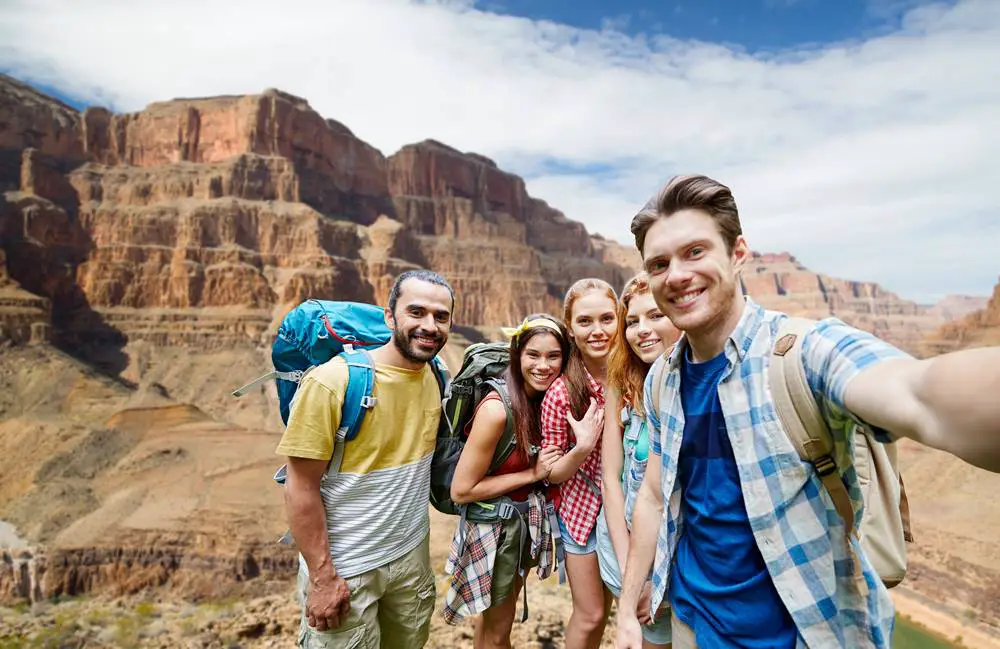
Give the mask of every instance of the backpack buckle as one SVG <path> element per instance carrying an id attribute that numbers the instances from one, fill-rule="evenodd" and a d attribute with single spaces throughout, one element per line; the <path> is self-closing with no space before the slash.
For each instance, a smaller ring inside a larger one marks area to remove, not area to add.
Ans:
<path id="1" fill-rule="evenodd" d="M 515 508 L 508 502 L 503 502 L 498 505 L 497 512 L 498 517 L 505 520 L 513 517 L 515 512 Z"/>
<path id="2" fill-rule="evenodd" d="M 361 407 L 367 409 L 374 407 L 377 401 L 377 400 L 374 396 L 366 395 L 361 398 Z"/>
<path id="3" fill-rule="evenodd" d="M 813 464 L 819 476 L 824 477 L 833 473 L 836 471 L 836 466 L 832 458 L 827 454 L 815 460 Z"/>

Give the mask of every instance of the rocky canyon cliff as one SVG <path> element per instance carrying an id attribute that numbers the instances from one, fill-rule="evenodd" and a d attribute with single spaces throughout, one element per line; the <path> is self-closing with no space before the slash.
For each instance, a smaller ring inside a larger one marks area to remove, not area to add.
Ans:
<path id="1" fill-rule="evenodd" d="M 387 157 L 354 135 L 345 125 L 317 114 L 304 100 L 273 89 L 258 95 L 184 99 L 155 103 L 138 113 L 116 114 L 92 106 L 81 113 L 9 77 L 0 77 L 0 306 L 5 306 L 0 337 L 20 342 L 50 335 L 55 342 L 91 351 L 95 359 L 122 371 L 100 346 L 145 341 L 158 346 L 184 345 L 210 349 L 265 343 L 278 317 L 304 297 L 382 301 L 392 277 L 405 268 L 430 267 L 448 276 L 458 291 L 457 323 L 468 327 L 491 328 L 513 322 L 532 310 L 559 312 L 562 293 L 575 278 L 598 275 L 618 287 L 640 266 L 636 250 L 589 234 L 584 226 L 526 192 L 524 181 L 479 154 L 463 153 L 432 139 L 407 146 Z M 811 272 L 788 255 L 758 254 L 743 278 L 747 291 L 766 305 L 815 316 L 834 314 L 914 350 L 917 339 L 955 316 L 981 305 L 973 301 L 944 312 L 906 301 L 872 283 L 840 280 Z M 625 229 L 630 215 L 608 215 Z"/>
<path id="2" fill-rule="evenodd" d="M 459 294 L 456 322 L 473 327 L 504 325 L 538 309 L 558 312 L 562 292 L 575 278 L 593 274 L 620 286 L 636 267 L 636 255 L 613 243 L 592 238 L 582 226 L 527 193 L 522 179 L 498 168 L 491 160 L 430 141 L 410 145 L 388 158 L 333 120 L 323 119 L 303 100 L 272 89 L 256 96 L 179 100 L 152 105 L 137 114 L 117 115 L 92 107 L 81 114 L 8 78 L 0 81 L 1 144 L 4 148 L 2 234 L 9 302 L 21 295 L 23 308 L 40 314 L 50 307 L 54 338 L 71 343 L 96 340 L 118 331 L 130 341 L 217 348 L 235 344 L 260 344 L 273 319 L 305 297 L 382 301 L 393 276 L 405 268 L 431 267 L 449 277 Z M 25 317 L 5 321 L 6 336 L 20 341 L 31 336 Z M 16 288 L 47 300 L 45 304 L 15 292 Z"/>

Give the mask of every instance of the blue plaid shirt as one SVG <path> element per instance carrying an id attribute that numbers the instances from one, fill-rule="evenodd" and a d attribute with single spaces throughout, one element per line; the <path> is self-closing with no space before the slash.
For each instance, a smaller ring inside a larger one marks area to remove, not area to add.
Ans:
<path id="1" fill-rule="evenodd" d="M 851 543 L 861 562 L 866 589 L 854 577 L 855 564 L 844 543 L 845 527 L 813 467 L 801 460 L 781 426 L 768 387 L 767 370 L 776 333 L 786 315 L 766 310 L 746 297 L 744 314 L 725 344 L 727 363 L 718 391 L 738 471 L 751 528 L 775 586 L 799 631 L 799 647 L 890 647 L 894 610 L 889 594 L 852 534 Z M 834 437 L 836 459 L 855 510 L 855 530 L 860 523 L 864 501 L 856 472 L 849 458 L 853 457 L 853 425 L 863 423 L 845 410 L 843 397 L 847 385 L 861 370 L 886 359 L 908 357 L 904 352 L 833 317 L 820 321 L 803 340 L 803 361 L 806 377 Z M 683 335 L 666 361 L 662 386 L 652 387 L 653 370 L 648 373 L 644 393 L 651 439 L 651 452 L 661 457 L 661 492 L 668 497 L 657 540 L 650 607 L 655 612 L 665 597 L 673 558 L 684 523 L 681 514 L 681 492 L 676 473 L 685 423 L 680 390 L 680 365 L 687 342 Z M 659 412 L 653 412 L 651 390 L 660 388 Z M 883 431 L 874 431 L 881 441 L 891 441 Z"/>

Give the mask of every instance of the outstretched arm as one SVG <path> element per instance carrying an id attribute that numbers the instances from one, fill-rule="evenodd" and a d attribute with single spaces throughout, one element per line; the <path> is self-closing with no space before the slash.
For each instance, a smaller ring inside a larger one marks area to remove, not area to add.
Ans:
<path id="1" fill-rule="evenodd" d="M 864 424 L 874 427 L 895 438 L 907 437 L 926 445 L 946 451 L 970 463 L 994 472 L 1000 472 L 1000 347 L 970 349 L 921 360 L 915 359 L 878 338 L 832 318 L 821 321 L 804 340 L 803 361 L 811 386 L 830 406 L 847 412 Z"/>
<path id="2" fill-rule="evenodd" d="M 863 370 L 845 387 L 844 400 L 847 408 L 865 421 L 884 429 L 894 436 L 911 438 L 921 443 L 950 453 L 972 464 L 1000 474 L 1000 346 L 959 351 L 924 360 L 898 359 L 877 364 Z"/>

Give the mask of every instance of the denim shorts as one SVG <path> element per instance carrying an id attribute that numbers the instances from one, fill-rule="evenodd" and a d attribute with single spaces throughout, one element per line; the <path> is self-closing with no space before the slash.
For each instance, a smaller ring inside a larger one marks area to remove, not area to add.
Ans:
<path id="1" fill-rule="evenodd" d="M 592 528 L 585 545 L 580 545 L 573 539 L 563 521 L 561 516 L 558 515 L 560 531 L 565 550 L 569 554 L 582 555 L 592 553 L 597 551 L 597 547 L 596 526 Z"/>

